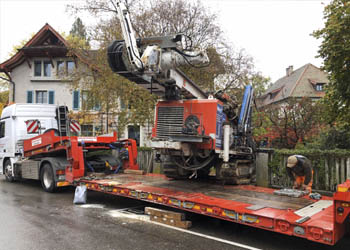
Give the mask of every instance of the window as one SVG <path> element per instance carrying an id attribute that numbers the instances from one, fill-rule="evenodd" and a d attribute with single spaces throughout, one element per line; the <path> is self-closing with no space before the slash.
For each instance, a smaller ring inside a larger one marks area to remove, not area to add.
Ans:
<path id="1" fill-rule="evenodd" d="M 40 61 L 34 61 L 34 76 L 41 76 L 42 66 L 42 62 Z"/>
<path id="2" fill-rule="evenodd" d="M 55 102 L 55 98 L 54 100 L 55 96 L 55 92 L 53 91 L 49 91 L 48 94 L 49 94 L 48 98 L 49 96 L 48 100 L 49 98 L 48 103 L 50 104 L 54 104 Z"/>
<path id="3" fill-rule="evenodd" d="M 82 124 L 81 127 L 81 135 L 84 136 L 93 136 L 93 125 L 87 124 Z"/>
<path id="4" fill-rule="evenodd" d="M 120 106 L 121 110 L 125 110 L 126 108 L 125 102 L 122 100 L 120 100 Z"/>
<path id="5" fill-rule="evenodd" d="M 47 93 L 48 95 L 47 91 L 36 91 L 36 103 L 47 104 L 48 102 L 48 98 L 46 97 L 48 97 Z"/>
<path id="6" fill-rule="evenodd" d="M 275 92 L 273 93 L 269 93 L 270 99 L 274 99 L 278 93 L 279 92 Z"/>
<path id="7" fill-rule="evenodd" d="M 1 121 L 3 122 L 0 122 L 0 138 L 6 137 L 5 136 L 5 121 Z"/>
<path id="8" fill-rule="evenodd" d="M 58 75 L 63 73 L 65 69 L 64 70 L 65 62 L 63 61 L 57 61 L 57 73 L 56 74 Z"/>
<path id="9" fill-rule="evenodd" d="M 317 83 L 315 89 L 316 87 L 316 91 L 323 91 L 323 84 L 321 83 Z"/>
<path id="10" fill-rule="evenodd" d="M 89 92 L 85 90 L 81 92 L 81 105 L 83 110 L 96 110 L 96 111 L 100 110 L 100 105 Z"/>
<path id="11" fill-rule="evenodd" d="M 27 91 L 27 103 L 33 103 L 33 91 Z"/>
<path id="12" fill-rule="evenodd" d="M 58 75 L 58 76 L 63 74 L 65 75 L 73 73 L 75 68 L 75 64 L 74 61 L 57 61 L 57 64 L 56 75 Z"/>
<path id="13" fill-rule="evenodd" d="M 75 110 L 79 109 L 80 103 L 79 104 L 80 92 L 78 90 L 74 90 L 76 91 L 73 91 L 73 110 Z"/>
<path id="14" fill-rule="evenodd" d="M 52 66 L 50 61 L 44 61 L 44 76 L 49 77 L 51 76 L 51 68 Z"/>
<path id="15" fill-rule="evenodd" d="M 72 61 L 67 61 L 67 70 L 68 74 L 74 73 L 73 72 L 75 67 L 75 63 Z"/>
<path id="16" fill-rule="evenodd" d="M 138 126 L 128 126 L 128 138 L 130 139 L 134 139 L 136 142 L 137 146 L 141 145 L 140 144 L 140 127 Z"/>
<path id="17" fill-rule="evenodd" d="M 34 76 L 37 77 L 51 77 L 52 73 L 52 66 L 51 61 L 47 60 L 43 61 L 39 60 L 35 60 L 34 63 Z"/>
<path id="18" fill-rule="evenodd" d="M 89 99 L 88 95 L 88 91 L 82 91 L 81 95 L 82 103 L 82 109 L 85 110 L 89 110 L 89 104 L 88 99 Z"/>

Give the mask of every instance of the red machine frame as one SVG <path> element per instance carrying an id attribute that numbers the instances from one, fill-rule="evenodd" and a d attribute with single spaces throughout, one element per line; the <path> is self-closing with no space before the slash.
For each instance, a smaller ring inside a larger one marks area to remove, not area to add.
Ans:
<path id="1" fill-rule="evenodd" d="M 51 155 L 62 151 L 66 151 L 67 160 L 71 163 L 66 169 L 66 181 L 72 183 L 76 180 L 84 176 L 85 172 L 84 157 L 83 150 L 98 149 L 111 149 L 107 144 L 115 143 L 119 143 L 128 150 L 129 155 L 128 160 L 123 162 L 123 168 L 126 168 L 135 170 L 139 169 L 137 162 L 137 150 L 136 141 L 131 139 L 117 141 L 117 134 L 114 132 L 113 136 L 82 137 L 74 136 L 59 136 L 55 134 L 55 131 L 51 131 L 23 141 L 24 157 L 38 157 L 42 156 L 44 157 L 49 154 Z"/>

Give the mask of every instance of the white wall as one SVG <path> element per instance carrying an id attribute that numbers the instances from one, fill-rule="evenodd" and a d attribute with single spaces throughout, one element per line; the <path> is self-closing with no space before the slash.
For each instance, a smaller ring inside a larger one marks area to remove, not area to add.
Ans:
<path id="1" fill-rule="evenodd" d="M 34 59 L 30 60 L 31 65 L 31 69 L 25 61 L 20 65 L 15 68 L 11 73 L 12 80 L 15 82 L 15 103 L 27 103 L 27 91 L 33 91 L 33 101 L 35 104 L 35 90 L 45 90 L 49 91 L 51 90 L 55 91 L 54 104 L 65 105 L 71 110 L 73 101 L 72 94 L 70 90 L 70 84 L 62 81 L 57 78 L 55 74 L 56 70 L 56 60 L 54 60 L 54 64 L 55 68 L 52 68 L 51 77 L 34 77 Z M 47 58 L 39 58 L 44 59 L 50 60 Z M 12 93 L 9 95 L 12 96 Z"/>

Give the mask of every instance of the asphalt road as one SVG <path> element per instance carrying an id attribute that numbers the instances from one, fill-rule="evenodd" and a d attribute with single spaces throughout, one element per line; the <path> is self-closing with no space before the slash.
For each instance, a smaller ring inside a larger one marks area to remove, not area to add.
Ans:
<path id="1" fill-rule="evenodd" d="M 187 232 L 177 230 L 148 222 L 147 216 L 134 213 L 143 209 L 148 203 L 92 192 L 88 192 L 88 204 L 81 206 L 73 205 L 74 188 L 69 188 L 54 194 L 47 193 L 42 190 L 39 183 L 34 181 L 8 183 L 0 176 L 0 250 L 52 250 L 57 249 L 61 250 L 70 249 L 74 250 L 87 249 L 101 250 L 110 249 L 143 249 L 160 249 L 164 250 L 189 249 L 193 250 L 198 249 L 257 249 L 320 250 L 324 249 L 343 250 L 350 249 L 350 235 L 343 239 L 335 246 L 331 247 L 322 245 L 298 238 L 291 237 L 194 214 L 187 214 L 187 218 L 193 222 L 193 227 Z M 131 212 L 128 208 L 133 208 Z"/>

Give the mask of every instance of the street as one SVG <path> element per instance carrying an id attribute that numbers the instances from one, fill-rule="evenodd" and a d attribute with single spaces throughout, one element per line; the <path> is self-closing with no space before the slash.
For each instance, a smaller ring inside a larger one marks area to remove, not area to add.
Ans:
<path id="1" fill-rule="evenodd" d="M 304 240 L 299 238 L 282 235 L 198 215 L 192 214 L 187 214 L 187 218 L 192 221 L 193 227 L 189 230 L 178 230 L 149 222 L 146 215 L 141 214 L 145 206 L 152 206 L 148 203 L 92 192 L 88 192 L 88 203 L 84 205 L 73 205 L 74 188 L 68 188 L 54 194 L 47 193 L 42 190 L 39 182 L 33 181 L 28 181 L 9 183 L 0 176 L 0 250 L 21 250 L 72 249 L 76 250 L 83 249 L 97 249 L 101 250 L 110 249 L 188 249 L 291 249 L 306 250 L 317 249 L 329 249 L 340 250 L 350 249 L 350 237 L 343 238 L 335 247 L 326 246 Z"/>

